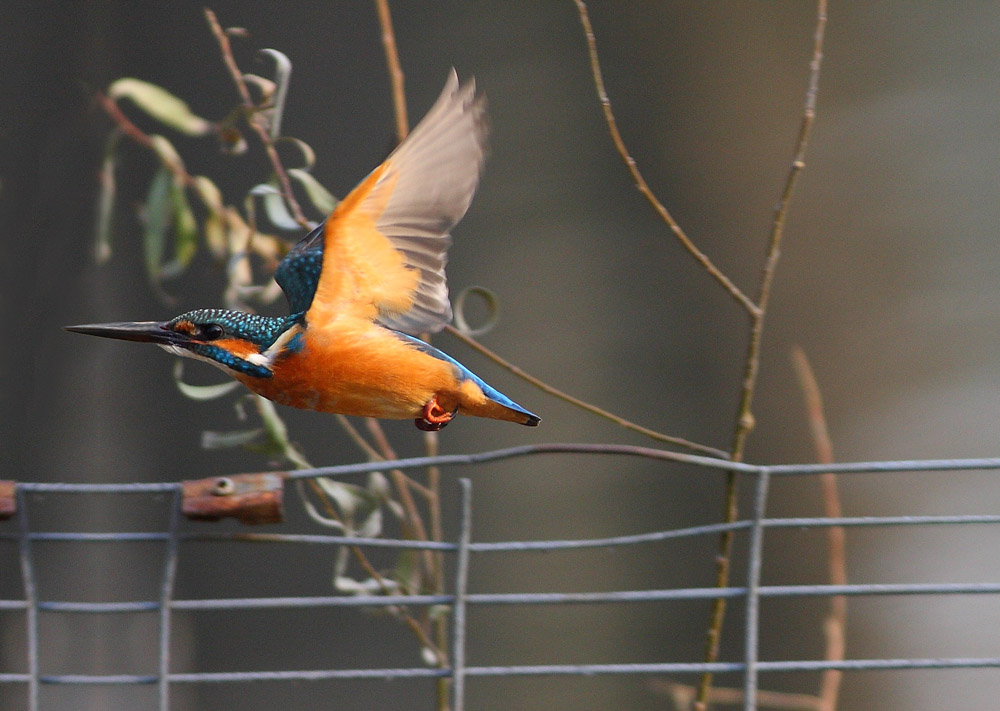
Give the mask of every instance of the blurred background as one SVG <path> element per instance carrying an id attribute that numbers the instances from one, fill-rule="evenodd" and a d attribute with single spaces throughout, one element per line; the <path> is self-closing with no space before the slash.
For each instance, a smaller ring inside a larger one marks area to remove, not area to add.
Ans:
<path id="1" fill-rule="evenodd" d="M 816 127 L 790 217 L 768 320 L 749 462 L 808 462 L 814 456 L 788 352 L 795 343 L 806 349 L 821 383 L 838 460 L 996 456 L 1000 336 L 997 225 L 1000 221 L 1000 5 L 983 1 L 952 5 L 926 1 L 831 4 Z M 158 350 L 63 333 L 64 324 L 169 318 L 189 308 L 222 305 L 223 272 L 205 253 L 167 289 L 176 303 L 163 304 L 145 278 L 135 206 L 144 199 L 154 163 L 138 149 L 123 150 L 112 260 L 98 267 L 93 257 L 97 174 L 109 125 L 92 94 L 123 75 L 149 80 L 186 99 L 197 114 L 218 120 L 236 100 L 202 13 L 202 3 L 6 2 L 0 14 L 0 352 L 1 479 L 72 482 L 166 481 L 268 469 L 269 461 L 246 451 L 200 449 L 201 431 L 239 429 L 233 398 L 195 404 L 176 391 L 169 356 Z M 592 82 L 583 34 L 573 3 L 481 1 L 391 4 L 412 122 L 431 105 L 452 65 L 488 94 L 492 125 L 490 161 L 471 211 L 457 228 L 448 270 L 453 292 L 478 284 L 498 294 L 502 320 L 483 342 L 534 375 L 565 391 L 652 428 L 722 448 L 728 448 L 741 380 L 748 319 L 680 247 L 634 187 L 610 142 Z M 652 188 L 698 245 L 747 292 L 754 295 L 770 220 L 791 160 L 806 84 L 815 10 L 812 3 L 590 3 L 606 84 L 625 140 Z M 286 53 L 295 67 L 282 132 L 306 140 L 319 154 L 314 174 L 340 197 L 388 153 L 394 128 L 388 77 L 375 7 L 368 3 L 212 2 L 223 26 L 245 26 L 250 36 L 233 46 L 244 71 L 270 72 L 255 50 L 271 46 Z M 457 476 L 475 481 L 474 538 L 481 541 L 618 535 L 715 522 L 721 517 L 723 478 L 717 473 L 634 460 L 566 456 L 445 471 L 447 529 L 453 535 Z M 470 665 L 699 660 L 709 605 L 702 603 L 472 609 L 469 622 Z M 417 665 L 420 651 L 399 623 L 349 610 L 315 612 L 192 614 L 175 616 L 174 672 Z M 712 585 L 715 540 L 625 550 L 476 558 L 472 592 L 609 590 Z M 847 657 L 997 656 L 1000 604 L 991 598 L 852 598 L 847 633 Z M 1000 576 L 996 530 L 852 530 L 847 537 L 850 582 L 977 582 Z M 332 594 L 330 553 L 206 545 L 182 550 L 177 595 L 185 598 Z M 462 418 L 441 434 L 443 453 L 562 441 L 653 443 L 538 392 L 445 335 L 437 344 L 545 420 L 537 430 Z M 52 546 L 38 548 L 40 596 L 49 600 L 156 599 L 163 550 L 155 546 Z M 173 708 L 314 709 L 434 708 L 430 681 L 352 682 L 173 688 Z M 156 620 L 141 616 L 43 618 L 43 673 L 155 673 Z M 467 706 L 478 709 L 668 709 L 670 702 L 647 677 L 470 679 Z M 995 474 L 969 473 L 842 477 L 846 515 L 995 512 L 1000 486 Z M 841 709 L 989 708 L 1000 691 L 995 670 L 862 672 L 845 677 Z M 31 501 L 33 530 L 163 530 L 164 500 L 49 495 Z M 763 659 L 821 656 L 824 600 L 765 604 L 762 621 Z M 819 531 L 768 533 L 764 582 L 825 583 L 825 537 Z M 214 175 L 231 203 L 268 175 L 259 151 L 234 161 L 197 140 L 177 138 L 191 172 Z M 316 465 L 362 459 L 327 416 L 282 409 L 293 437 Z M 155 709 L 155 688 L 43 688 L 43 709 Z M 770 515 L 811 517 L 822 510 L 816 479 L 775 481 Z M 23 616 L 0 612 L 0 671 L 24 671 Z M 0 545 L 0 599 L 21 596 L 15 546 Z M 421 453 L 423 440 L 409 422 L 385 427 L 401 456 Z M 813 693 L 817 675 L 764 675 L 762 688 Z M 723 659 L 741 658 L 740 605 L 734 605 L 723 640 Z M 24 708 L 24 688 L 0 687 L 0 709 Z M 286 530 L 313 530 L 292 495 Z M 191 363 L 189 381 L 218 382 L 216 371 Z"/>

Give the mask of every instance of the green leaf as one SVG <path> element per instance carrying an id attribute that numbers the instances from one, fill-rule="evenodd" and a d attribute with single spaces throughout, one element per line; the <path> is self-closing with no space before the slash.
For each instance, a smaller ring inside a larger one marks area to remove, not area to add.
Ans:
<path id="1" fill-rule="evenodd" d="M 315 151 L 306 142 L 294 137 L 286 136 L 282 136 L 274 140 L 276 145 L 287 143 L 294 145 L 300 152 L 303 159 L 303 168 L 308 171 L 315 165 L 316 159 Z"/>
<path id="2" fill-rule="evenodd" d="M 338 202 L 334 196 L 310 173 L 303 169 L 294 168 L 287 171 L 289 177 L 298 181 L 303 187 L 309 199 L 312 203 L 321 213 L 326 214 L 332 212 Z"/>
<path id="3" fill-rule="evenodd" d="M 174 258 L 161 268 L 161 278 L 173 278 L 183 273 L 196 253 L 198 245 L 198 226 L 193 211 L 187 198 L 184 185 L 174 179 L 171 189 L 171 203 L 173 215 L 174 233 Z"/>
<path id="4" fill-rule="evenodd" d="M 198 386 L 188 384 L 183 381 L 183 360 L 177 360 L 173 370 L 173 376 L 176 386 L 183 395 L 193 400 L 205 401 L 219 398 L 236 389 L 241 385 L 236 379 L 223 383 L 214 385 Z"/>
<path id="5" fill-rule="evenodd" d="M 224 207 L 221 192 L 214 182 L 205 176 L 200 175 L 193 177 L 194 187 L 206 208 L 213 212 L 221 212 Z"/>
<path id="6" fill-rule="evenodd" d="M 282 52 L 272 49 L 262 49 L 261 53 L 273 58 L 275 62 L 275 77 L 276 89 L 273 99 L 273 105 L 270 118 L 270 134 L 272 141 L 280 135 L 280 128 L 292 70 L 292 65 L 288 57 Z"/>
<path id="7" fill-rule="evenodd" d="M 165 237 L 171 216 L 170 206 L 172 179 L 168 170 L 161 166 L 157 171 L 150 184 L 145 202 L 141 212 L 144 228 L 143 249 L 147 273 L 154 282 L 158 281 L 165 248 Z"/>
<path id="8" fill-rule="evenodd" d="M 268 218 L 276 228 L 288 230 L 300 230 L 301 226 L 291 215 L 280 191 L 272 184 L 260 184 L 251 189 L 250 195 L 260 197 Z"/>
<path id="9" fill-rule="evenodd" d="M 112 99 L 128 99 L 153 118 L 182 133 L 193 136 L 207 135 L 212 129 L 212 123 L 194 114 L 185 102 L 161 87 L 148 82 L 133 78 L 123 78 L 112 83 L 107 92 Z"/>
<path id="10" fill-rule="evenodd" d="M 120 133 L 115 130 L 109 137 L 106 144 L 104 157 L 99 174 L 99 187 L 95 229 L 95 259 L 99 265 L 111 258 L 112 250 L 111 245 L 113 216 L 116 193 L 115 171 L 116 163 L 116 155 L 115 151 Z"/>
<path id="11" fill-rule="evenodd" d="M 260 104 L 269 104 L 275 93 L 277 86 L 274 81 L 258 75 L 249 73 L 243 73 L 243 78 L 246 83 L 256 86 L 260 92 L 261 96 Z"/>
<path id="12" fill-rule="evenodd" d="M 162 135 L 151 135 L 150 140 L 154 151 L 160 159 L 163 164 L 174 172 L 178 172 L 184 169 L 183 161 L 171 142 Z"/>
<path id="13" fill-rule="evenodd" d="M 226 432 L 202 431 L 201 448 L 208 450 L 241 447 L 249 444 L 256 440 L 264 431 L 260 428 L 257 429 Z"/>
<path id="14" fill-rule="evenodd" d="M 215 258 L 220 259 L 225 258 L 227 247 L 227 238 L 224 218 L 218 213 L 212 212 L 207 215 L 203 224 L 203 230 L 207 246 L 210 250 Z"/>

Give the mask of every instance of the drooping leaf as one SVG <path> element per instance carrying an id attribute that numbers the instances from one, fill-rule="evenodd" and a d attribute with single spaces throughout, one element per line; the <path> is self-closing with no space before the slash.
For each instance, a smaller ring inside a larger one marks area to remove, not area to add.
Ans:
<path id="1" fill-rule="evenodd" d="M 298 181 L 303 187 L 310 201 L 320 213 L 327 214 L 333 211 L 338 201 L 312 174 L 303 169 L 295 168 L 287 171 L 289 177 Z"/>
<path id="2" fill-rule="evenodd" d="M 218 212 L 210 212 L 206 217 L 202 227 L 206 243 L 213 256 L 217 259 L 223 259 L 226 254 L 226 246 L 227 242 L 226 238 L 225 223 L 223 218 Z"/>
<path id="3" fill-rule="evenodd" d="M 185 186 L 175 179 L 172 183 L 171 190 L 171 204 L 174 229 L 174 255 L 170 262 L 164 265 L 161 270 L 161 277 L 167 279 L 181 275 L 197 252 L 198 238 L 198 226 L 192 208 L 187 198 Z"/>
<path id="4" fill-rule="evenodd" d="M 221 192 L 214 182 L 205 176 L 200 175 L 193 178 L 194 183 L 194 187 L 206 208 L 212 212 L 221 212 L 224 206 Z"/>
<path id="5" fill-rule="evenodd" d="M 123 78 L 111 83 L 107 93 L 113 99 L 128 99 L 151 117 L 182 133 L 193 136 L 207 135 L 212 129 L 212 123 L 194 114 L 185 102 L 161 87 L 145 81 L 134 78 Z"/>
<path id="6" fill-rule="evenodd" d="M 271 111 L 269 131 L 272 141 L 280 135 L 280 127 L 291 76 L 292 66 L 291 62 L 285 54 L 277 50 L 271 49 L 263 49 L 260 53 L 272 57 L 275 62 L 275 80 L 276 88 L 273 98 L 273 107 Z"/>
<path id="7" fill-rule="evenodd" d="M 205 401 L 219 398 L 238 388 L 240 384 L 236 379 L 215 385 L 198 386 L 189 384 L 183 381 L 183 374 L 184 360 L 176 360 L 173 370 L 173 377 L 178 390 L 185 396 L 193 400 Z"/>
<path id="8" fill-rule="evenodd" d="M 154 283 L 158 281 L 165 250 L 165 240 L 171 217 L 171 195 L 172 177 L 168 170 L 161 166 L 151 181 L 141 214 L 144 228 L 143 249 L 147 273 Z"/>
<path id="9" fill-rule="evenodd" d="M 301 154 L 304 163 L 301 167 L 308 171 L 314 167 L 316 160 L 315 152 L 308 143 L 298 138 L 289 136 L 282 136 L 275 139 L 275 145 L 282 145 L 287 143 L 295 146 Z"/>
<path id="10" fill-rule="evenodd" d="M 260 428 L 227 432 L 202 431 L 201 448 L 208 450 L 243 447 L 257 440 L 264 431 Z"/>
<path id="11" fill-rule="evenodd" d="M 159 134 L 150 136 L 150 140 L 154 151 L 165 166 L 169 168 L 174 172 L 178 172 L 184 168 L 183 161 L 172 143 L 165 137 Z"/>
<path id="12" fill-rule="evenodd" d="M 246 83 L 257 87 L 261 96 L 260 104 L 265 104 L 270 103 L 275 93 L 277 86 L 273 80 L 254 74 L 248 73 L 243 73 L 243 78 Z"/>
<path id="13" fill-rule="evenodd" d="M 272 184 L 259 184 L 250 190 L 250 197 L 260 197 L 266 213 L 271 223 L 280 229 L 291 230 L 298 230 L 302 228 L 291 215 L 280 191 Z"/>
<path id="14" fill-rule="evenodd" d="M 95 258 L 98 264 L 106 262 L 111 256 L 112 250 L 111 245 L 113 217 L 116 193 L 115 171 L 117 142 L 120 135 L 119 131 L 113 131 L 106 144 L 104 157 L 98 178 L 99 184 L 95 231 Z"/>

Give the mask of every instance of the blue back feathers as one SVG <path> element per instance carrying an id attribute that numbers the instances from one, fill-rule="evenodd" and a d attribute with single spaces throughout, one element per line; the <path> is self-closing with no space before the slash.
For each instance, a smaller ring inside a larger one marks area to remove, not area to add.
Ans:
<path id="1" fill-rule="evenodd" d="M 274 277 L 286 296 L 292 313 L 305 313 L 310 308 L 318 285 L 323 264 L 324 237 L 325 221 L 310 232 L 292 248 L 276 270 Z"/>

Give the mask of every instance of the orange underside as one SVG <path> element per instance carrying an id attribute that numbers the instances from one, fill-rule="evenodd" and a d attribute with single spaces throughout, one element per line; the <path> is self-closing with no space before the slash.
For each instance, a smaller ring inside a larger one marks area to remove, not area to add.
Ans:
<path id="1" fill-rule="evenodd" d="M 480 388 L 470 381 L 459 382 L 453 365 L 418 350 L 384 329 L 369 322 L 341 319 L 332 327 L 306 329 L 304 348 L 276 362 L 273 367 L 274 377 L 264 379 L 244 375 L 238 377 L 250 389 L 280 404 L 301 408 L 342 414 L 394 419 L 418 418 L 423 416 L 425 405 L 436 397 L 438 405 L 446 412 L 458 411 L 471 415 L 520 421 L 524 418 L 485 397 Z"/>

